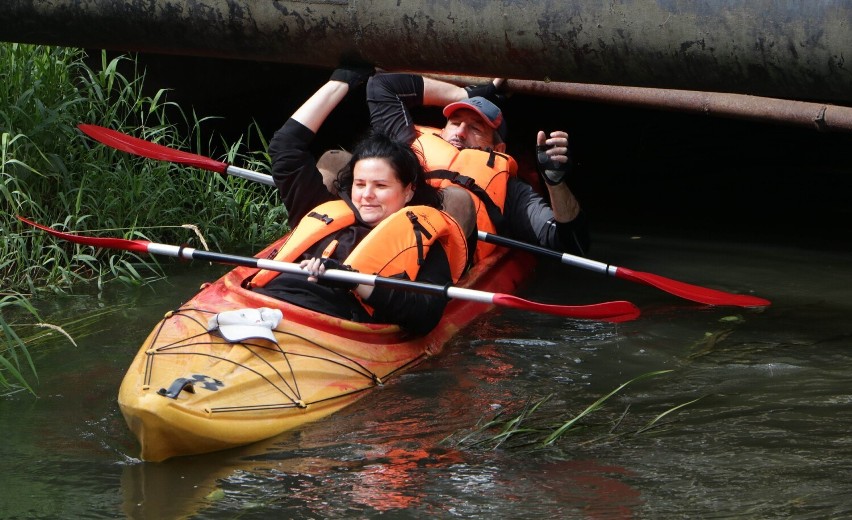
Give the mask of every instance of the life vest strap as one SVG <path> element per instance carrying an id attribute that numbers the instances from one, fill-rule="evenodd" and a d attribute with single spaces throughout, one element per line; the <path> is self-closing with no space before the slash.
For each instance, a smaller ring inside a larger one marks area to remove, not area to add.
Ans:
<path id="1" fill-rule="evenodd" d="M 432 234 L 420 223 L 417 216 L 411 211 L 407 211 L 406 215 L 411 223 L 414 231 L 417 249 L 417 265 L 419 266 L 423 265 L 425 258 L 423 243 L 423 236 L 425 235 L 428 240 L 432 238 Z"/>
<path id="2" fill-rule="evenodd" d="M 310 217 L 320 220 L 327 225 L 329 225 L 335 220 L 326 214 L 322 214 L 312 211 L 306 215 Z"/>
<path id="3" fill-rule="evenodd" d="M 505 233 L 505 219 L 500 207 L 493 200 L 485 189 L 476 183 L 475 179 L 464 175 L 458 172 L 447 170 L 434 170 L 427 173 L 428 177 L 448 180 L 474 194 L 481 200 L 484 205 L 489 218 L 499 233 Z"/>

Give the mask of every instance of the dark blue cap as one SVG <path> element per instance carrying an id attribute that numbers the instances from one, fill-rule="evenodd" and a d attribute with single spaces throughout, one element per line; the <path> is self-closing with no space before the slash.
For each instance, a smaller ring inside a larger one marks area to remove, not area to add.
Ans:
<path id="1" fill-rule="evenodd" d="M 471 110 L 477 113 L 489 127 L 496 130 L 505 142 L 507 130 L 507 126 L 500 108 L 484 97 L 477 96 L 471 98 L 449 104 L 443 110 L 443 116 L 448 117 L 458 110 L 463 109 Z"/>

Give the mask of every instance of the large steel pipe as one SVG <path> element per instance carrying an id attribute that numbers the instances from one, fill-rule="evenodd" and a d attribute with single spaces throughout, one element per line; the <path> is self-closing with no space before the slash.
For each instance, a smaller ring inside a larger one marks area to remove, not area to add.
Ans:
<path id="1" fill-rule="evenodd" d="M 508 79 L 501 88 L 507 93 L 516 93 L 542 97 L 548 97 L 672 111 L 769 123 L 776 123 L 802 127 L 824 132 L 852 132 L 852 107 L 739 94 L 695 91 L 556 82 L 546 82 Z M 433 74 L 427 76 L 461 86 L 486 83 L 493 78 Z"/>
<path id="2" fill-rule="evenodd" d="M 852 71 L 845 61 L 852 47 L 852 2 L 821 0 L 786 2 L 774 0 L 544 0 L 50 0 L 5 0 L 0 21 L 0 40 L 95 48 L 271 61 L 331 68 L 345 58 L 358 57 L 384 68 L 473 75 L 738 93 L 796 99 L 842 101 L 852 99 Z"/>

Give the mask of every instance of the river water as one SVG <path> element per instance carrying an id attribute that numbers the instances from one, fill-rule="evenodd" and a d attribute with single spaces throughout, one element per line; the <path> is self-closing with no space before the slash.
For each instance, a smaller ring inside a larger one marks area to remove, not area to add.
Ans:
<path id="1" fill-rule="evenodd" d="M 477 319 L 451 341 L 441 353 L 326 420 L 243 449 L 155 463 L 138 461 L 136 442 L 125 425 L 115 401 L 120 381 L 137 348 L 157 320 L 224 270 L 199 264 L 173 266 L 167 279 L 144 288 L 108 286 L 104 293 L 57 297 L 40 305 L 52 321 L 104 313 L 76 333 L 76 347 L 58 336 L 33 348 L 39 373 L 36 398 L 21 392 L 0 400 L 1 518 L 427 518 L 836 518 L 852 516 L 852 396 L 848 375 L 852 369 L 852 265 L 847 251 L 815 247 L 789 247 L 750 241 L 709 241 L 609 233 L 597 237 L 593 258 L 699 285 L 767 297 L 774 305 L 762 311 L 701 306 L 651 288 L 544 261 L 520 294 L 529 299 L 569 304 L 628 298 L 644 311 L 638 320 L 617 325 L 571 320 L 513 310 L 496 310 Z M 630 384 L 549 448 L 532 449 L 510 439 L 504 444 L 459 442 L 466 434 L 485 441 L 499 432 L 476 436 L 476 425 L 489 419 L 518 417 L 526 406 L 549 398 L 524 424 L 551 429 L 572 419 L 597 400 L 640 374 L 671 371 Z M 650 431 L 637 431 L 668 410 Z"/>
<path id="2" fill-rule="evenodd" d="M 478 318 L 446 345 L 444 351 L 333 416 L 302 429 L 243 449 L 154 463 L 137 460 L 138 448 L 118 409 L 116 398 L 124 371 L 155 322 L 225 270 L 196 263 L 170 266 L 168 278 L 145 287 L 109 286 L 38 302 L 46 321 L 62 324 L 76 318 L 75 346 L 57 334 L 31 348 L 39 374 L 36 398 L 23 392 L 0 398 L 0 519 L 103 518 L 543 518 L 592 519 L 723 518 L 842 518 L 852 516 L 852 267 L 852 224 L 848 136 L 745 123 L 723 124 L 714 119 L 547 100 L 529 107 L 518 96 L 506 110 L 517 145 L 539 128 L 568 128 L 579 165 L 571 182 L 595 223 L 594 259 L 711 288 L 756 294 L 774 302 L 764 311 L 698 305 L 651 288 L 542 260 L 519 296 L 566 305 L 627 298 L 643 310 L 639 320 L 618 325 L 578 321 L 501 308 Z M 228 125 L 244 129 L 237 117 L 261 119 L 268 136 L 325 77 L 302 81 L 289 70 L 275 77 L 266 65 L 249 64 L 245 75 L 261 70 L 265 80 L 251 84 L 268 92 L 240 96 L 227 89 L 209 89 L 209 81 L 176 89 L 197 104 L 199 95 L 222 94 L 198 113 L 218 113 L 229 106 Z M 533 449 L 512 436 L 496 448 L 476 424 L 519 417 L 526 407 L 545 401 L 521 424 L 551 432 L 624 383 L 655 371 L 669 371 L 629 384 L 550 447 Z M 338 122 L 350 135 L 353 117 L 344 108 Z M 182 76 L 176 68 L 167 78 L 204 78 L 194 70 Z M 208 68 L 219 79 L 224 65 Z"/>

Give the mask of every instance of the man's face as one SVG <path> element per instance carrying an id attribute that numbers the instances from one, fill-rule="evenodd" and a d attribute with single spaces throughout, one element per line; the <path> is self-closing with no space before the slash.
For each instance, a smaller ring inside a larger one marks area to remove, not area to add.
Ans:
<path id="1" fill-rule="evenodd" d="M 459 109 L 454 112 L 449 116 L 446 124 L 440 133 L 443 139 L 459 149 L 468 148 L 495 148 L 494 143 L 494 130 L 483 121 L 482 117 L 473 110 Z"/>

